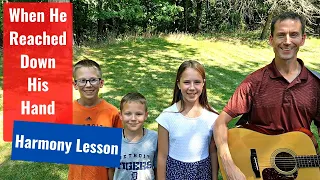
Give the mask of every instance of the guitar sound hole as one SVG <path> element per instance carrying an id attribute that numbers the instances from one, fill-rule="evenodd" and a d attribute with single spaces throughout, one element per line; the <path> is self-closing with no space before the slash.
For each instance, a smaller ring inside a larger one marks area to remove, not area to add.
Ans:
<path id="1" fill-rule="evenodd" d="M 286 152 L 282 152 L 278 154 L 277 154 L 275 158 L 275 165 L 281 170 L 285 172 L 291 171 L 295 169 L 296 165 L 296 162 L 294 157 L 290 154 Z"/>
<path id="2" fill-rule="evenodd" d="M 298 172 L 297 171 L 291 175 L 289 175 L 287 176 L 280 173 L 275 170 L 276 169 L 271 168 L 267 168 L 263 170 L 262 173 L 263 180 L 293 180 L 297 178 L 298 174 Z"/>

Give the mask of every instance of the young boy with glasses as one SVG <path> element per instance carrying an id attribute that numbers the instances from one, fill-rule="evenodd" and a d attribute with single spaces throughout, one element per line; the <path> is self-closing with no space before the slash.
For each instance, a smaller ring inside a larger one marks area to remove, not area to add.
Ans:
<path id="1" fill-rule="evenodd" d="M 117 127 L 121 129 L 122 125 L 117 108 L 98 97 L 99 89 L 103 87 L 104 80 L 102 78 L 102 73 L 99 64 L 92 60 L 85 59 L 76 63 L 73 68 L 74 88 L 79 91 L 80 95 L 80 99 L 75 100 L 73 104 L 73 124 L 93 126 Z M 108 179 L 108 170 L 104 167 L 91 166 L 75 165 L 69 165 L 69 169 L 68 180 L 104 180 Z"/>

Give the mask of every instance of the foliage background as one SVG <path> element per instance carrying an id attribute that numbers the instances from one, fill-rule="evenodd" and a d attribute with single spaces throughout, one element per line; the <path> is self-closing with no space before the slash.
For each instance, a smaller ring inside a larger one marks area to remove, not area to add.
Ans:
<path id="1" fill-rule="evenodd" d="M 268 35 L 268 30 L 270 22 L 273 16 L 283 11 L 294 11 L 305 16 L 307 20 L 307 33 L 319 36 L 320 32 L 320 0 L 69 0 L 73 3 L 74 9 L 74 38 L 76 43 L 79 44 L 89 40 L 100 41 L 108 41 L 108 39 L 125 35 L 132 35 L 168 33 L 190 33 L 194 34 L 205 33 L 211 34 L 218 33 L 222 33 L 256 31 L 260 31 L 259 39 L 265 39 Z M 9 2 L 47 2 L 47 0 L 9 0 Z M 49 0 L 50 2 L 55 1 L 69 1 L 67 0 Z M 0 22 L 2 26 L 2 16 Z"/>
<path id="2" fill-rule="evenodd" d="M 157 126 L 155 119 L 164 108 L 168 106 L 171 100 L 173 84 L 177 67 L 186 59 L 196 59 L 205 65 L 207 78 L 209 103 L 216 109 L 220 111 L 244 77 L 255 70 L 269 63 L 274 55 L 266 40 L 269 31 L 268 22 L 273 16 L 282 11 L 292 10 L 305 15 L 308 19 L 307 32 L 309 36 L 305 45 L 300 49 L 299 56 L 309 68 L 320 71 L 319 55 L 320 57 L 320 38 L 319 0 L 196 0 L 71 0 L 74 7 L 74 62 L 86 57 L 96 60 L 103 66 L 105 85 L 101 92 L 100 96 L 117 107 L 123 95 L 131 91 L 138 91 L 145 95 L 149 104 L 149 117 L 145 127 L 156 130 Z M 9 180 L 23 179 L 48 180 L 66 179 L 68 170 L 66 165 L 57 164 L 10 161 L 11 143 L 4 143 L 0 136 L 0 179 Z M 0 88 L 2 89 L 2 71 L 3 59 L 0 54 Z M 23 0 L 23 2 L 46 2 L 42 0 Z M 229 127 L 234 127 L 235 119 L 230 123 Z M 316 128 L 312 125 L 312 131 L 317 134 Z M 9 2 L 22 2 L 18 0 L 9 0 Z M 2 135 L 2 122 L 0 128 L 0 135 Z M 2 15 L 0 19 L 2 34 Z M 2 102 L 0 107 L 2 118 Z M 2 101 L 2 90 L 0 96 Z M 0 9 L 2 11 L 3 2 Z M 2 45 L 2 35 L 0 39 Z"/>

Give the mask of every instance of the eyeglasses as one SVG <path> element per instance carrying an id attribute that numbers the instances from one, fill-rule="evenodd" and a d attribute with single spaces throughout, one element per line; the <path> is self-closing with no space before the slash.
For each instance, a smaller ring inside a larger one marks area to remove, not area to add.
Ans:
<path id="1" fill-rule="evenodd" d="M 80 86 L 85 86 L 87 83 L 88 82 L 92 85 L 98 85 L 101 79 L 102 78 L 89 78 L 91 79 L 86 80 L 88 79 L 81 79 L 75 80 L 76 85 L 82 87 Z"/>

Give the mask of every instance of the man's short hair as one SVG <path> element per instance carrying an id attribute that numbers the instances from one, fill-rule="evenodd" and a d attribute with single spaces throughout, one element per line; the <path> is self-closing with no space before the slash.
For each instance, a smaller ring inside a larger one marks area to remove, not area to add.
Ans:
<path id="1" fill-rule="evenodd" d="M 120 111 L 122 111 L 125 103 L 132 102 L 138 102 L 144 105 L 145 106 L 145 110 L 147 113 L 147 102 L 145 97 L 141 94 L 137 92 L 132 92 L 127 94 L 122 98 L 122 99 L 120 103 Z"/>
<path id="2" fill-rule="evenodd" d="M 96 62 L 90 59 L 85 59 L 78 61 L 73 67 L 73 78 L 76 78 L 75 75 L 76 75 L 76 71 L 80 68 L 85 67 L 91 68 L 95 68 L 97 70 L 100 77 L 99 78 L 103 77 L 102 76 L 102 72 L 99 64 Z"/>
<path id="3" fill-rule="evenodd" d="M 303 35 L 305 32 L 306 21 L 304 17 L 303 16 L 298 14 L 299 13 L 291 12 L 285 12 L 273 18 L 272 22 L 271 23 L 271 36 L 273 36 L 274 31 L 275 27 L 275 23 L 278 21 L 280 21 L 280 22 L 284 20 L 290 19 L 295 20 L 299 20 L 301 24 L 301 30 Z"/>

